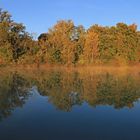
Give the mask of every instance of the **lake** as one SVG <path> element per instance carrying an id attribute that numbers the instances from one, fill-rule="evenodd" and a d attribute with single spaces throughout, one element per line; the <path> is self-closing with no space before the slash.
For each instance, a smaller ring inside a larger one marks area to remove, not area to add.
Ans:
<path id="1" fill-rule="evenodd" d="M 46 70 L 24 70 L 10 71 L 0 70 L 0 75 L 0 140 L 76 140 L 140 140 L 140 70 L 134 71 L 136 70 L 104 70 L 100 69 L 94 70 L 75 70 L 50 69 Z"/>

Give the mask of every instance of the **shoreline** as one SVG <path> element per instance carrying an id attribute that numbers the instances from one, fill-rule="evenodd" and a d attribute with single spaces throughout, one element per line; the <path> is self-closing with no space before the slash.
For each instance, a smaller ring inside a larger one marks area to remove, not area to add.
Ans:
<path id="1" fill-rule="evenodd" d="M 42 75 L 46 76 L 50 76 L 47 74 L 63 74 L 68 76 L 68 77 L 72 74 L 76 74 L 77 76 L 79 75 L 83 77 L 84 78 L 88 75 L 95 77 L 97 76 L 101 76 L 101 77 L 106 75 L 107 76 L 111 75 L 117 78 L 115 79 L 117 79 L 120 77 L 131 76 L 135 78 L 140 78 L 140 67 L 139 65 L 127 66 L 90 66 L 80 66 L 74 67 L 58 66 L 50 66 L 42 65 L 38 68 L 34 65 L 6 65 L 8 66 L 0 67 L 0 76 L 10 76 L 13 74 L 18 74 L 22 75 L 26 77 L 37 78 L 42 77 Z"/>
<path id="2" fill-rule="evenodd" d="M 59 65 L 55 64 L 57 65 L 53 64 L 40 64 L 39 66 L 36 64 L 0 64 L 0 69 L 3 68 L 10 68 L 8 67 L 13 68 L 27 68 L 31 69 L 29 68 L 34 69 L 32 68 L 36 69 L 49 68 L 63 68 L 70 69 L 89 68 L 140 68 L 140 64 L 124 65 L 111 65 L 107 64 L 97 65 L 74 65 L 76 66 L 72 65 L 68 65 L 70 66 L 64 65 L 59 64 L 61 65 Z"/>
<path id="3" fill-rule="evenodd" d="M 43 64 L 38 67 L 34 64 L 28 64 L 24 65 L 18 64 L 12 64 L 10 65 L 0 66 L 0 73 L 5 72 L 12 72 L 17 71 L 33 73 L 34 72 L 41 72 L 54 71 L 71 72 L 73 71 L 83 73 L 91 73 L 95 74 L 102 73 L 114 73 L 119 74 L 136 73 L 140 73 L 140 65 L 128 65 L 122 66 L 106 65 L 96 65 L 89 66 L 91 65 L 83 66 L 73 66 L 57 65 L 49 65 Z"/>

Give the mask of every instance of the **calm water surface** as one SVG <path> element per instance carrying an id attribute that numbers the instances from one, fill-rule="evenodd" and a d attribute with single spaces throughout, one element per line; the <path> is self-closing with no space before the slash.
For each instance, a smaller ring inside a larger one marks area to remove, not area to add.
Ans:
<path id="1" fill-rule="evenodd" d="M 100 72 L 90 72 L 64 71 L 49 70 L 51 71 L 21 72 L 8 72 L 4 74 L 0 74 L 0 140 L 140 140 L 140 73 L 129 72 L 124 74 L 120 73 Z"/>

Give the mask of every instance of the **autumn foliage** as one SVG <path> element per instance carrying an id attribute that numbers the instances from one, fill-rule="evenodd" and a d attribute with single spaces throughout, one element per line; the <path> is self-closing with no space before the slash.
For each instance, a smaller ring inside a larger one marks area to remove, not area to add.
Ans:
<path id="1" fill-rule="evenodd" d="M 59 21 L 51 28 L 46 33 L 42 33 L 38 38 L 38 41 L 34 40 L 32 36 L 27 32 L 24 25 L 13 21 L 10 14 L 6 11 L 0 10 L 0 64 L 18 63 L 21 64 L 31 64 L 35 63 L 40 64 L 51 64 L 74 65 L 87 65 L 94 64 L 92 65 L 99 64 L 115 64 L 119 65 L 122 64 L 140 63 L 140 31 L 137 30 L 137 24 L 128 25 L 124 23 L 119 23 L 114 26 L 109 27 L 105 27 L 97 25 L 92 26 L 86 30 L 82 25 L 76 26 L 72 20 L 63 20 Z"/>

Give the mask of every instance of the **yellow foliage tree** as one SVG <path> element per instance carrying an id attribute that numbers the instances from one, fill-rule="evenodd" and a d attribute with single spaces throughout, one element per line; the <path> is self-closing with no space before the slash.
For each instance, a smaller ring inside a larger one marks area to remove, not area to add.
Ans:
<path id="1" fill-rule="evenodd" d="M 98 46 L 99 42 L 98 34 L 91 30 L 88 30 L 85 39 L 86 37 L 85 42 L 84 49 L 84 53 L 83 57 L 84 55 L 84 60 L 89 63 L 95 63 L 99 55 L 99 50 Z"/>

